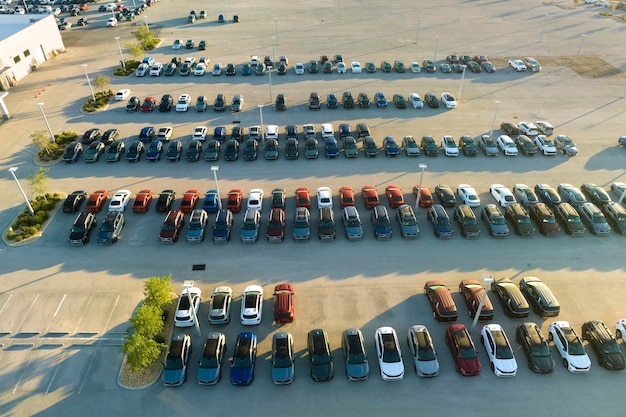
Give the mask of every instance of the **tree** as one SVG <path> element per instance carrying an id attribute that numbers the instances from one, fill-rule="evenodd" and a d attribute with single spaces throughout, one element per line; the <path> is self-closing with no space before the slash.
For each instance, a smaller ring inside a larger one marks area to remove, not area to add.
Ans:
<path id="1" fill-rule="evenodd" d="M 121 349 L 126 355 L 126 360 L 132 370 L 137 371 L 143 368 L 146 368 L 155 362 L 158 358 L 162 351 L 166 346 L 165 344 L 157 342 L 153 339 L 138 333 L 134 333 L 131 335 L 126 337 Z"/>
<path id="2" fill-rule="evenodd" d="M 167 275 L 160 277 L 150 277 L 144 284 L 144 294 L 145 298 L 144 303 L 158 307 L 163 313 L 171 301 L 170 294 L 174 291 L 171 282 L 171 275 Z"/>
<path id="3" fill-rule="evenodd" d="M 32 174 L 28 177 L 30 184 L 31 189 L 39 196 L 43 196 L 45 199 L 45 195 L 49 178 L 47 174 L 50 170 L 46 168 L 40 167 L 35 174 Z"/>
<path id="4" fill-rule="evenodd" d="M 161 332 L 164 326 L 162 315 L 162 310 L 157 306 L 143 303 L 136 311 L 136 315 L 129 320 L 134 329 L 134 333 L 137 333 L 152 339 Z"/>
<path id="5" fill-rule="evenodd" d="M 139 25 L 136 30 L 131 33 L 136 37 L 140 44 L 144 43 L 154 36 L 152 34 L 149 30 L 148 26 L 144 25 Z"/>
<path id="6" fill-rule="evenodd" d="M 125 44 L 125 48 L 126 46 L 128 52 L 133 58 L 137 59 L 141 57 L 142 56 L 144 52 L 140 44 L 132 43 L 133 42 L 128 42 L 126 43 Z"/>
<path id="7" fill-rule="evenodd" d="M 51 142 L 48 136 L 46 131 L 42 130 L 35 130 L 30 136 L 31 142 L 38 148 L 40 152 L 44 150 L 46 154 L 50 155 L 50 148 Z"/>
<path id="8" fill-rule="evenodd" d="M 110 80 L 108 76 L 102 74 L 98 74 L 95 80 L 95 84 L 98 89 L 102 91 L 104 91 L 106 87 L 110 84 Z"/>

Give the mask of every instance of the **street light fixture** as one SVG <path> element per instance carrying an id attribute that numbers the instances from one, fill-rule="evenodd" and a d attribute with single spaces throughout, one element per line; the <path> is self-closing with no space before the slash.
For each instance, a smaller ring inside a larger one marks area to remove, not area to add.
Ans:
<path id="1" fill-rule="evenodd" d="M 46 116 L 44 112 L 43 107 L 44 103 L 42 102 L 37 103 L 37 104 L 39 107 L 46 126 L 48 131 L 51 142 L 56 142 L 54 135 L 49 124 Z"/>
<path id="2" fill-rule="evenodd" d="M 435 46 L 434 51 L 433 62 L 436 62 L 436 58 L 438 46 L 439 36 L 438 34 L 435 38 Z"/>
<path id="3" fill-rule="evenodd" d="M 278 17 L 276 16 L 274 16 L 275 26 L 275 34 L 276 44 L 278 44 Z"/>
<path id="4" fill-rule="evenodd" d="M 119 37 L 115 37 L 115 39 L 117 43 L 118 49 L 120 56 L 120 61 L 122 69 L 126 69 L 125 65 L 125 61 L 123 56 L 119 40 L 121 38 Z"/>
<path id="5" fill-rule="evenodd" d="M 581 42 L 575 59 L 573 64 L 576 65 L 582 50 L 584 43 L 586 35 L 587 34 L 581 34 Z"/>
<path id="6" fill-rule="evenodd" d="M 148 31 L 150 30 L 148 22 L 148 17 L 146 14 L 144 17 L 146 27 L 148 30 Z"/>
<path id="7" fill-rule="evenodd" d="M 23 197 L 32 216 L 34 217 L 34 211 L 22 187 L 20 183 L 15 174 L 15 171 L 17 171 L 18 167 L 11 167 L 7 170 L 10 172 L 14 179 Z"/>
<path id="8" fill-rule="evenodd" d="M 462 65 L 462 70 L 463 68 L 462 75 L 462 76 L 460 84 L 459 92 L 456 98 L 460 100 L 465 76 L 467 65 Z"/>
<path id="9" fill-rule="evenodd" d="M 90 81 L 87 71 L 87 64 L 82 64 L 84 71 L 88 84 L 91 94 L 94 104 L 95 106 L 96 100 L 95 95 L 92 87 Z"/>
<path id="10" fill-rule="evenodd" d="M 500 102 L 498 99 L 496 102 L 495 100 L 496 106 L 496 107 L 492 124 L 489 136 L 490 136 L 491 139 L 493 136 L 493 132 L 495 125 L 496 120 L 499 108 Z"/>
<path id="11" fill-rule="evenodd" d="M 483 282 L 486 284 L 487 288 L 483 289 L 483 294 L 480 302 L 475 314 L 470 331 L 470 333 L 474 331 L 479 318 L 483 308 L 489 287 L 494 281 L 491 275 L 483 275 Z"/>
<path id="12" fill-rule="evenodd" d="M 264 105 L 260 104 L 258 106 L 260 114 L 261 132 L 261 136 L 263 144 L 264 146 L 265 144 L 265 136 L 263 118 L 263 109 Z"/>
<path id="13" fill-rule="evenodd" d="M 210 168 L 213 173 L 215 186 L 218 195 L 218 199 L 220 198 L 220 194 L 217 176 L 217 171 L 219 170 L 219 166 L 215 165 L 214 165 L 210 167 Z"/>
<path id="14" fill-rule="evenodd" d="M 427 165 L 422 163 L 421 163 L 417 165 L 419 166 L 418 167 L 421 171 L 419 183 L 419 186 L 416 198 L 415 211 L 417 211 L 419 206 L 420 197 L 421 195 L 422 181 L 425 169 L 427 169 Z"/>

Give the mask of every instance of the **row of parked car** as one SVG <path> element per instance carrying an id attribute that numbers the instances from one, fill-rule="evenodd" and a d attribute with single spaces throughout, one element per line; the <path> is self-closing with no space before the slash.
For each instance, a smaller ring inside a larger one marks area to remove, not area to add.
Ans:
<path id="1" fill-rule="evenodd" d="M 588 230 L 599 236 L 608 236 L 612 229 L 617 233 L 626 234 L 626 209 L 619 202 L 613 201 L 603 188 L 592 183 L 586 183 L 580 188 L 565 183 L 559 184 L 558 191 L 547 184 L 538 184 L 533 188 L 521 183 L 514 185 L 513 191 L 501 184 L 492 184 L 488 190 L 496 202 L 482 205 L 476 190 L 470 184 L 459 184 L 455 191 L 446 184 L 438 184 L 433 191 L 441 204 L 436 204 L 430 189 L 426 186 L 414 185 L 413 192 L 418 206 L 427 208 L 427 217 L 437 238 L 453 238 L 454 227 L 445 206 L 454 208 L 453 216 L 463 237 L 470 239 L 478 238 L 482 232 L 478 217 L 482 219 L 490 236 L 507 237 L 511 230 L 523 237 L 533 236 L 537 228 L 545 236 L 558 236 L 562 228 L 571 236 L 581 236 Z M 175 190 L 165 190 L 157 196 L 150 190 L 140 190 L 132 205 L 134 212 L 147 212 L 152 200 L 156 198 L 156 211 L 167 213 L 159 235 L 161 243 L 174 243 L 183 235 L 185 223 L 185 213 L 190 214 L 185 237 L 190 244 L 203 241 L 208 233 L 209 213 L 216 215 L 212 228 L 212 241 L 225 243 L 231 239 L 235 214 L 243 209 L 243 192 L 233 188 L 228 194 L 224 208 L 217 190 L 210 190 L 205 193 L 201 208 L 196 208 L 202 199 L 199 190 L 187 190 L 184 194 L 179 209 L 172 209 L 176 196 Z M 70 194 L 64 203 L 63 211 L 72 213 L 81 210 L 82 201 L 87 200 L 85 211 L 76 218 L 69 237 L 70 244 L 81 245 L 88 242 L 91 231 L 97 224 L 95 213 L 104 209 L 108 196 L 107 190 L 98 190 L 87 197 L 85 191 L 76 191 Z M 412 205 L 406 203 L 402 190 L 397 185 L 388 185 L 385 190 L 389 208 L 394 211 L 402 238 L 416 239 L 420 233 L 419 223 Z M 121 190 L 112 195 L 107 214 L 97 237 L 100 243 L 109 244 L 118 240 L 125 222 L 123 213 L 131 198 L 130 190 Z M 392 217 L 386 207 L 381 205 L 376 187 L 367 184 L 361 190 L 364 207 L 369 210 L 375 238 L 388 241 L 393 235 Z M 349 186 L 342 186 L 339 191 L 341 219 L 348 240 L 361 240 L 364 236 L 364 226 L 355 203 L 355 190 Z M 259 239 L 264 195 L 263 189 L 252 189 L 249 194 L 240 232 L 241 241 L 252 243 Z M 292 237 L 295 241 L 309 240 L 312 234 L 311 196 L 308 187 L 298 187 L 295 192 L 295 208 Z M 277 187 L 271 193 L 271 209 L 267 222 L 266 237 L 269 242 L 282 242 L 286 235 L 286 190 Z M 332 190 L 327 187 L 317 188 L 318 238 L 323 241 L 335 239 L 337 233 Z M 612 183 L 612 190 L 621 200 L 626 192 L 626 183 Z M 480 215 L 472 210 L 479 207 Z"/>

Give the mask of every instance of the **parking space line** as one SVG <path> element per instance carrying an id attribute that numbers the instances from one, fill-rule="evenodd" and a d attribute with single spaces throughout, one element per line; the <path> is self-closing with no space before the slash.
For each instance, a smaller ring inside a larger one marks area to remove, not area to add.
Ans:
<path id="1" fill-rule="evenodd" d="M 13 293 L 11 293 L 0 310 L 0 316 L 4 310 L 7 306 L 13 295 Z"/>
<path id="2" fill-rule="evenodd" d="M 98 353 L 99 352 L 96 351 L 92 352 L 92 356 L 88 366 L 86 370 L 83 375 L 82 379 L 78 392 L 78 394 L 82 394 L 81 393 L 87 380 L 88 375 L 89 375 L 94 362 L 96 357 Z"/>
<path id="3" fill-rule="evenodd" d="M 46 389 L 45 394 L 49 393 L 52 387 L 52 385 L 59 370 L 62 364 L 64 363 L 68 356 L 68 354 L 67 353 L 62 356 L 62 357 L 58 364 L 57 364 Z"/>
<path id="4" fill-rule="evenodd" d="M 27 310 L 24 314 L 22 321 L 18 327 L 17 328 L 19 333 L 21 331 L 22 327 L 28 318 L 31 311 L 38 299 L 40 294 L 37 294 L 35 298 L 32 302 Z"/>
<path id="5" fill-rule="evenodd" d="M 113 307 L 111 310 L 109 315 L 107 319 L 103 331 L 102 329 L 102 334 L 106 333 L 109 326 L 109 324 L 112 318 L 112 316 L 118 304 L 120 297 L 120 295 L 118 294 Z"/>
<path id="6" fill-rule="evenodd" d="M 83 319 L 85 316 L 85 314 L 81 314 L 77 324 L 75 328 L 72 333 L 75 334 L 78 332 L 78 328 L 79 329 Z M 84 310 L 86 310 L 89 306 L 90 305 L 93 298 L 93 297 L 94 296 L 90 295 L 87 301 L 87 303 L 85 303 Z"/>
<path id="7" fill-rule="evenodd" d="M 32 352 L 29 356 L 28 362 L 27 363 L 24 367 L 21 372 L 21 374 L 11 394 L 15 394 L 20 385 L 22 381 L 25 376 L 34 356 Z"/>
<path id="8" fill-rule="evenodd" d="M 67 294 L 64 294 L 53 315 L 44 333 L 44 334 L 48 334 L 53 323 L 61 308 L 67 296 Z"/>

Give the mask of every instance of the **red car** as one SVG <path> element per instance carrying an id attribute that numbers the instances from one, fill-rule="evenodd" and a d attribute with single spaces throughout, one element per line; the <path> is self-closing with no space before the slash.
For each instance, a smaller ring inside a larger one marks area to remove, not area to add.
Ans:
<path id="1" fill-rule="evenodd" d="M 280 242 L 284 239 L 285 219 L 285 214 L 283 209 L 279 208 L 272 208 L 270 214 L 267 226 L 267 233 L 266 237 L 269 242 Z"/>
<path id="2" fill-rule="evenodd" d="M 300 187 L 295 190 L 296 199 L 296 203 L 297 207 L 305 207 L 309 210 L 311 206 L 310 193 L 309 189 L 306 187 Z"/>
<path id="3" fill-rule="evenodd" d="M 354 195 L 354 191 L 352 187 L 348 186 L 343 186 L 339 189 L 340 201 L 340 205 L 342 209 L 348 206 L 354 206 L 355 204 Z"/>
<path id="4" fill-rule="evenodd" d="M 276 323 L 291 323 L 294 319 L 294 287 L 290 284 L 278 284 L 274 290 L 274 318 Z"/>
<path id="5" fill-rule="evenodd" d="M 463 376 L 476 376 L 480 374 L 481 366 L 475 346 L 469 333 L 463 324 L 451 324 L 446 330 L 446 340 L 456 364 L 457 371 Z"/>
<path id="6" fill-rule="evenodd" d="M 241 211 L 242 201 L 242 191 L 239 189 L 233 189 L 229 191 L 226 204 L 226 208 L 230 210 L 233 213 L 237 213 Z"/>
<path id="7" fill-rule="evenodd" d="M 140 190 L 137 194 L 133 204 L 133 212 L 140 213 L 148 211 L 150 203 L 153 198 L 153 192 L 150 190 Z"/>
<path id="8" fill-rule="evenodd" d="M 456 321 L 458 316 L 457 308 L 449 290 L 442 281 L 436 280 L 427 281 L 424 287 L 424 292 L 430 302 L 434 317 L 438 322 Z"/>
<path id="9" fill-rule="evenodd" d="M 362 187 L 361 194 L 363 198 L 366 209 L 371 209 L 379 205 L 379 197 L 375 187 L 370 185 L 365 185 L 367 186 Z"/>
<path id="10" fill-rule="evenodd" d="M 191 213 L 195 208 L 199 198 L 200 198 L 200 192 L 197 190 L 187 190 L 184 194 L 180 206 L 180 210 L 185 213 Z"/>
<path id="11" fill-rule="evenodd" d="M 462 281 L 459 285 L 459 291 L 462 295 L 469 310 L 469 315 L 473 318 L 477 312 L 477 311 L 485 290 L 478 280 L 468 279 Z M 479 320 L 492 320 L 494 316 L 494 310 L 488 295 L 486 295 L 482 309 L 479 315 Z"/>
<path id="12" fill-rule="evenodd" d="M 432 194 L 430 190 L 426 185 L 422 185 L 421 188 L 419 202 L 419 207 L 427 208 L 433 205 L 433 199 Z M 420 189 L 420 185 L 414 185 L 413 192 L 417 199 L 418 192 Z"/>
<path id="13" fill-rule="evenodd" d="M 145 98 L 145 99 L 141 106 L 141 111 L 144 112 L 152 112 L 156 104 L 156 100 L 155 97 L 149 96 Z"/>
<path id="14" fill-rule="evenodd" d="M 104 190 L 97 190 L 89 196 L 87 201 L 85 210 L 88 212 L 100 212 L 102 209 L 108 197 L 108 191 Z"/>
<path id="15" fill-rule="evenodd" d="M 394 185 L 388 185 L 385 190 L 388 201 L 391 208 L 397 208 L 404 204 L 404 198 L 401 190 L 398 186 Z"/>
<path id="16" fill-rule="evenodd" d="M 171 210 L 173 211 L 169 211 L 163 224 L 160 232 L 159 237 L 161 243 L 175 243 L 178 239 L 179 233 L 182 228 L 184 224 L 184 212 L 176 210 Z"/>

